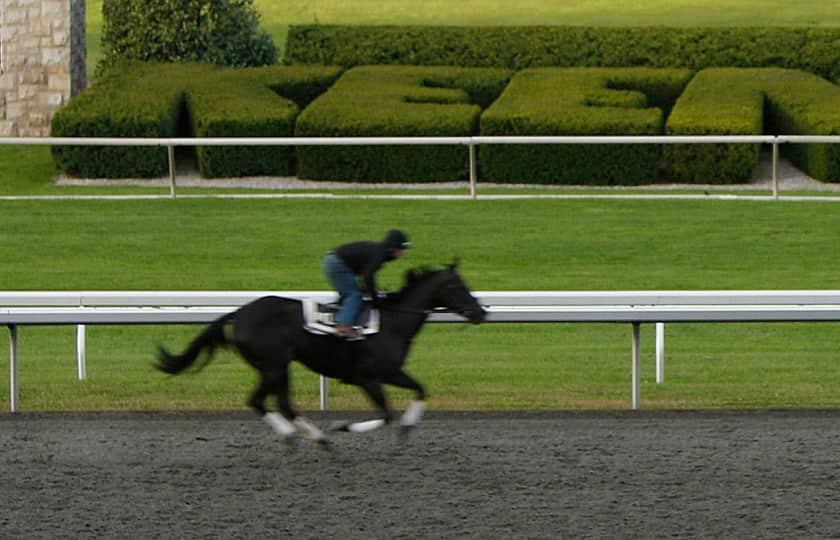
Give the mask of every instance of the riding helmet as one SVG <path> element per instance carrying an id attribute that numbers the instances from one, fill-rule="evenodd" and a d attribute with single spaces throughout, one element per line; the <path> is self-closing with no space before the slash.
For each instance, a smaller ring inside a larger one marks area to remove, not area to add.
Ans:
<path id="1" fill-rule="evenodd" d="M 384 241 L 386 246 L 393 249 L 406 249 L 410 247 L 411 243 L 407 235 L 401 230 L 397 229 L 393 229 L 388 232 Z"/>

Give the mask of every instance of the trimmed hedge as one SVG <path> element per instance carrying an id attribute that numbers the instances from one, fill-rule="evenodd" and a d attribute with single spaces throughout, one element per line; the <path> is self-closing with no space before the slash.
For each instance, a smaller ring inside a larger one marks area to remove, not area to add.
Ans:
<path id="1" fill-rule="evenodd" d="M 403 136 L 467 136 L 477 134 L 481 107 L 486 107 L 501 93 L 511 76 L 508 70 L 441 67 L 365 66 L 348 70 L 330 90 L 313 102 L 298 118 L 295 134 L 301 137 Z M 450 146 L 333 146 L 298 146 L 298 176 L 302 178 L 350 181 L 412 181 L 419 182 L 468 178 L 468 155 L 464 148 Z"/>
<path id="2" fill-rule="evenodd" d="M 812 74 L 797 70 L 775 69 L 743 69 L 722 68 L 704 70 L 696 75 L 678 101 L 667 123 L 667 133 L 673 135 L 753 135 L 767 132 L 776 134 L 829 135 L 840 133 L 840 87 Z M 759 144 L 704 144 L 700 145 L 667 145 L 666 152 L 670 179 L 686 181 L 736 182 L 749 179 L 759 159 Z M 827 144 L 785 145 L 779 147 L 796 165 L 814 178 L 830 181 L 840 181 L 840 146 Z"/>
<path id="3" fill-rule="evenodd" d="M 664 119 L 693 74 L 690 70 L 638 68 L 616 69 L 604 68 L 534 68 L 518 72 L 503 94 L 481 117 L 481 134 L 487 136 L 564 135 L 658 135 L 664 132 Z M 633 184 L 655 181 L 662 148 L 652 144 L 620 145 L 587 145 L 485 145 L 480 148 L 482 179 L 490 181 L 520 181 L 544 183 L 585 184 Z"/>
<path id="4" fill-rule="evenodd" d="M 701 71 L 679 95 L 692 75 L 689 70 L 640 68 L 537 68 L 520 71 L 508 86 L 512 72 L 502 69 L 425 66 L 368 66 L 353 68 L 341 76 L 342 68 L 318 66 L 275 66 L 237 70 L 201 64 L 130 64 L 115 67 L 96 84 L 53 115 L 53 136 L 147 137 L 330 136 L 445 136 L 488 135 L 622 135 L 663 133 L 663 118 L 677 100 L 666 126 L 667 134 L 840 134 L 840 87 L 800 70 L 715 68 Z M 637 183 L 655 179 L 662 156 L 655 145 L 481 145 L 481 176 L 484 180 L 572 183 Z M 467 151 L 456 146 L 333 147 L 298 146 L 298 175 L 303 178 L 366 181 L 429 181 L 463 179 L 468 176 Z M 158 177 L 167 174 L 166 149 L 155 147 L 60 147 L 52 148 L 57 166 L 69 174 L 86 177 Z M 674 180 L 729 182 L 749 179 L 758 159 L 758 145 L 665 145 L 667 177 Z M 294 174 L 294 155 L 289 147 L 198 147 L 199 168 L 204 177 Z M 782 152 L 814 178 L 840 182 L 840 145 L 781 145 Z"/>
<path id="5" fill-rule="evenodd" d="M 333 83 L 341 73 L 341 68 L 316 66 L 274 66 L 238 70 L 202 64 L 128 63 L 111 69 L 97 84 L 73 99 L 53 116 L 52 131 L 53 136 L 142 137 L 185 137 L 292 136 L 295 119 L 301 109 Z M 55 146 L 52 153 L 58 167 L 70 174 L 83 177 L 158 177 L 168 172 L 167 149 L 153 147 L 110 146 L 106 147 L 79 147 Z M 196 150 L 201 174 L 206 177 L 263 174 L 289 175 L 292 171 L 290 149 L 281 147 L 244 147 L 201 147 Z"/>
<path id="6" fill-rule="evenodd" d="M 321 64 L 349 66 L 375 64 L 440 65 L 471 67 L 497 67 L 517 70 L 533 67 L 645 67 L 701 69 L 709 67 L 781 67 L 810 71 L 831 80 L 840 80 L 840 28 L 683 28 L 649 27 L 622 28 L 562 26 L 551 27 L 368 26 L 303 25 L 290 27 L 283 62 L 294 64 Z"/>
<path id="7" fill-rule="evenodd" d="M 313 66 L 268 67 L 233 70 L 218 70 L 211 84 L 192 85 L 187 92 L 187 104 L 193 132 L 196 137 L 290 137 L 294 135 L 295 122 L 301 110 L 318 95 L 324 92 L 341 74 L 341 68 Z M 200 174 L 204 177 L 225 177 L 263 175 L 289 176 L 294 172 L 294 154 L 292 146 L 206 146 L 196 148 Z"/>
<path id="8" fill-rule="evenodd" d="M 184 89 L 190 79 L 204 73 L 204 68 L 194 65 L 175 66 L 163 64 L 126 64 L 113 68 L 92 87 L 72 99 L 52 116 L 51 135 L 58 137 L 175 137 L 178 133 L 181 112 L 184 101 Z M 90 178 L 115 177 L 162 177 L 168 169 L 166 148 L 133 146 L 52 146 L 52 154 L 57 167 L 71 175 Z"/>

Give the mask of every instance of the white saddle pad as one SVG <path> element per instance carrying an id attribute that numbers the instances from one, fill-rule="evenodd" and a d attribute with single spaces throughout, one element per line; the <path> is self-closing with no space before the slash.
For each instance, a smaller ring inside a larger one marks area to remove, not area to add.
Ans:
<path id="1" fill-rule="evenodd" d="M 311 333 L 321 335 L 336 335 L 336 323 L 334 319 L 335 311 L 329 310 L 323 310 L 321 305 L 316 300 L 310 299 L 303 299 L 302 302 L 304 325 L 304 329 Z M 362 336 L 366 336 L 378 333 L 380 329 L 380 318 L 379 310 L 371 308 L 367 319 L 363 325 L 357 328 Z"/>

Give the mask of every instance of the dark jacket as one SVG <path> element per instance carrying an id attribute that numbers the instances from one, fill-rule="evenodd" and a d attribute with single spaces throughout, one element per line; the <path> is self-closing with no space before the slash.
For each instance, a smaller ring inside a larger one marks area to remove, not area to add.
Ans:
<path id="1" fill-rule="evenodd" d="M 334 253 L 343 260 L 348 267 L 358 276 L 362 276 L 365 292 L 374 298 L 377 291 L 375 280 L 375 274 L 385 262 L 394 260 L 393 249 L 406 249 L 410 244 L 407 236 L 400 230 L 391 230 L 382 242 L 362 241 L 345 244 L 335 248 Z"/>
<path id="2" fill-rule="evenodd" d="M 392 260 L 391 249 L 382 242 L 360 241 L 338 246 L 334 251 L 355 274 L 362 277 L 365 292 L 370 295 L 374 295 L 377 291 L 375 280 L 375 274 L 385 262 Z"/>

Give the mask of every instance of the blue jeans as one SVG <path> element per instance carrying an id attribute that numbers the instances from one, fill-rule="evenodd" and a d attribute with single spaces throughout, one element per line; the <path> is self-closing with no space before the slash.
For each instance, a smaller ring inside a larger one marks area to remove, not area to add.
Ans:
<path id="1" fill-rule="evenodd" d="M 341 306 L 336 316 L 336 321 L 340 324 L 350 326 L 354 325 L 362 306 L 363 300 L 363 293 L 358 284 L 355 273 L 350 269 L 342 259 L 333 253 L 329 253 L 323 261 L 323 270 L 330 281 L 340 295 Z"/>

